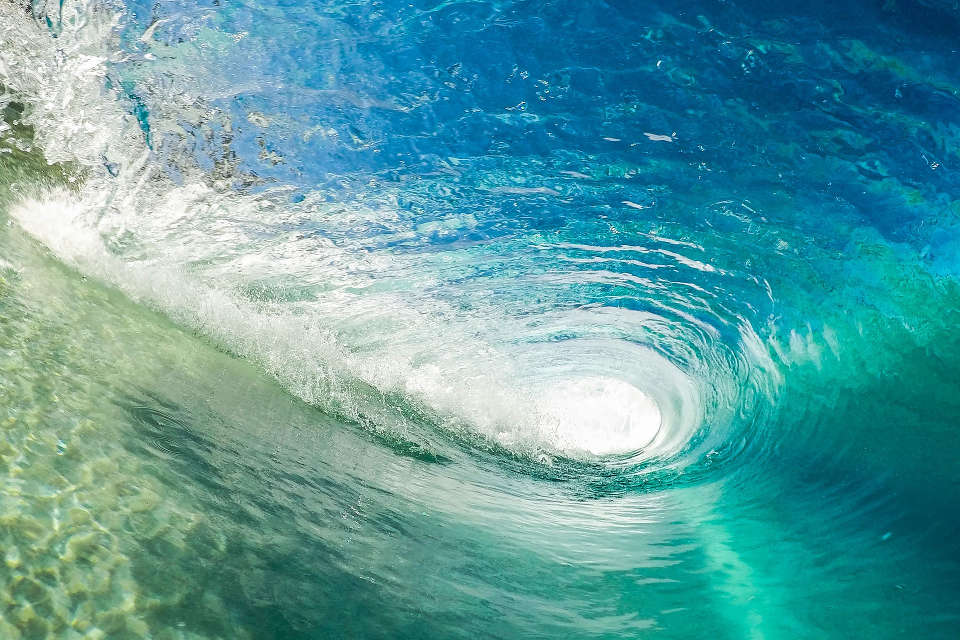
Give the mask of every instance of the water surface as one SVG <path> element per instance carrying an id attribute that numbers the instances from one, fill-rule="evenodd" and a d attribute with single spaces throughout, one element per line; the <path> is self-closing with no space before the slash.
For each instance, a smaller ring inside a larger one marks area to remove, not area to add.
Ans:
<path id="1" fill-rule="evenodd" d="M 7 2 L 0 3 L 0 536 L 0 638 L 715 638 L 955 637 L 960 628 L 958 527 L 960 234 L 960 80 L 957 73 L 960 14 L 947 2 L 770 6 L 752 2 L 369 2 Z"/>

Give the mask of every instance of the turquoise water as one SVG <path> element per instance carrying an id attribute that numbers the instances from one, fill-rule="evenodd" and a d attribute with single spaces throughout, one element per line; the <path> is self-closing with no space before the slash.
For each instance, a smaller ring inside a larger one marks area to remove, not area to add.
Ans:
<path id="1" fill-rule="evenodd" d="M 958 287 L 960 82 L 956 62 L 960 17 L 949 3 L 769 7 L 760 3 L 380 2 L 127 2 L 0 3 L 0 538 L 0 638 L 954 638 L 960 632 Z"/>

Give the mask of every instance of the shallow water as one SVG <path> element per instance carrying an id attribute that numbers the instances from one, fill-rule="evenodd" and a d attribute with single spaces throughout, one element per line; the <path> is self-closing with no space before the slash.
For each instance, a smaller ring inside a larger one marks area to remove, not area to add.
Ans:
<path id="1" fill-rule="evenodd" d="M 1 638 L 645 637 L 690 638 L 955 637 L 960 628 L 958 531 L 960 222 L 955 166 L 960 160 L 959 14 L 946 3 L 769 7 L 762 3 L 289 3 L 0 3 L 0 462 Z"/>

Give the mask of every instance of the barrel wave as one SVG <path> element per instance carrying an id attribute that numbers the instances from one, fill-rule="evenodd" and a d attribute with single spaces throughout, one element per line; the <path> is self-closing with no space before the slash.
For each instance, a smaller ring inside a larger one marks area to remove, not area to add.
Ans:
<path id="1" fill-rule="evenodd" d="M 687 2 L 455 1 L 449 2 L 0 0 L 0 552 L 0 637 L 7 638 L 885 638 L 954 638 L 959 630 L 960 369 L 960 77 L 957 64 L 960 14 L 950 3 Z"/>

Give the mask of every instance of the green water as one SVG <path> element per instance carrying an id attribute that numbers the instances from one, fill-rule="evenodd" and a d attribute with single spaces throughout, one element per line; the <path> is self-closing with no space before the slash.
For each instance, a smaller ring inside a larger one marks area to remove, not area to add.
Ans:
<path id="1" fill-rule="evenodd" d="M 932 279 L 899 258 L 895 249 L 866 233 L 858 240 L 874 289 L 861 280 L 818 314 L 827 331 L 772 337 L 763 347 L 781 362 L 778 406 L 760 412 L 766 418 L 725 444 L 715 470 L 710 455 L 687 471 L 624 480 L 609 470 L 556 462 L 552 467 L 496 449 L 476 452 L 470 442 L 449 444 L 436 456 L 364 426 L 340 423 L 294 397 L 259 368 L 119 292 L 60 263 L 2 213 L 0 219 L 0 541 L 0 638 L 125 638 L 562 637 L 791 638 L 821 636 L 950 638 L 956 630 L 957 424 L 957 285 Z M 73 170 L 49 166 L 29 147 L 30 131 L 20 128 L 8 136 L 0 163 L 5 206 L 38 185 L 68 182 Z M 793 304 L 817 306 L 818 294 L 799 283 Z"/>

